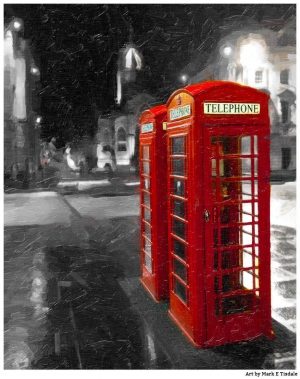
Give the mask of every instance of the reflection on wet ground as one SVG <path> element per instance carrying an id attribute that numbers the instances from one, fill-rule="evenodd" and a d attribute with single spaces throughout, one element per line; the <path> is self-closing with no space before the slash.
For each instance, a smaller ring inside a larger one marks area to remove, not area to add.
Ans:
<path id="1" fill-rule="evenodd" d="M 61 225 L 17 226 L 5 228 L 5 254 L 4 258 L 5 282 L 5 328 L 4 364 L 6 369 L 172 369 L 293 369 L 295 365 L 295 334 L 274 322 L 276 338 L 273 342 L 263 339 L 208 349 L 195 349 L 168 318 L 168 303 L 156 304 L 151 300 L 139 284 L 139 257 L 138 253 L 139 235 L 139 219 L 135 216 L 108 218 L 98 223 L 89 218 L 73 219 L 71 227 Z M 289 240 L 284 240 L 284 236 L 290 236 L 286 230 L 274 230 L 277 240 L 272 251 L 274 262 L 287 264 L 284 269 L 295 264 L 287 255 Z M 293 298 L 295 289 L 292 282 L 284 286 L 284 282 L 277 282 L 283 297 Z"/>
<path id="2" fill-rule="evenodd" d="M 119 284 L 118 279 L 124 277 L 122 266 L 115 263 L 115 257 L 107 255 L 103 249 L 84 248 L 80 246 L 38 246 L 37 239 L 45 240 L 39 227 L 31 228 L 6 228 L 5 269 L 5 368 L 30 369 L 130 369 L 149 368 L 159 364 L 160 368 L 166 368 L 170 366 L 165 356 L 154 347 L 154 342 L 142 319 L 132 308 L 128 298 Z M 48 229 L 47 236 L 51 238 Z"/>

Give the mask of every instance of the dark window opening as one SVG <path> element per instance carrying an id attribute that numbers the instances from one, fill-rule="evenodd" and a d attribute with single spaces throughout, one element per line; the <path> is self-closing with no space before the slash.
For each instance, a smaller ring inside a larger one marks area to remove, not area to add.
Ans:
<path id="1" fill-rule="evenodd" d="M 174 264 L 174 273 L 175 273 L 182 279 L 186 282 L 187 282 L 187 271 L 185 266 L 180 262 L 176 259 L 173 260 Z"/>
<path id="2" fill-rule="evenodd" d="M 186 258 L 186 249 L 185 245 L 178 241 L 179 240 L 173 239 L 174 246 L 173 244 L 174 254 L 175 254 L 181 258 L 185 260 Z"/>
<path id="3" fill-rule="evenodd" d="M 289 118 L 289 103 L 286 101 L 281 101 L 281 109 L 282 119 L 282 123 L 284 123 L 288 122 Z"/>
<path id="4" fill-rule="evenodd" d="M 286 70 L 282 70 L 280 73 L 280 83 L 283 84 L 288 84 L 289 80 L 289 70 L 285 69 Z"/>
<path id="5" fill-rule="evenodd" d="M 185 223 L 182 222 L 176 219 L 174 219 L 173 222 L 173 233 L 178 236 L 184 239 L 185 237 Z"/>
<path id="6" fill-rule="evenodd" d="M 255 83 L 261 83 L 263 79 L 263 71 L 259 70 L 260 71 L 256 71 L 255 74 Z"/>
<path id="7" fill-rule="evenodd" d="M 289 166 L 291 161 L 291 149 L 289 148 L 282 148 L 282 169 L 288 169 Z"/>
<path id="8" fill-rule="evenodd" d="M 184 154 L 185 152 L 185 138 L 183 137 L 175 137 L 173 138 L 172 139 L 172 154 Z"/>
<path id="9" fill-rule="evenodd" d="M 185 182 L 183 180 L 175 179 L 174 178 L 173 187 L 173 193 L 178 196 L 184 196 L 185 194 Z"/>
<path id="10" fill-rule="evenodd" d="M 187 295 L 185 286 L 175 279 L 174 280 L 174 291 L 177 296 L 186 303 L 187 301 Z"/>

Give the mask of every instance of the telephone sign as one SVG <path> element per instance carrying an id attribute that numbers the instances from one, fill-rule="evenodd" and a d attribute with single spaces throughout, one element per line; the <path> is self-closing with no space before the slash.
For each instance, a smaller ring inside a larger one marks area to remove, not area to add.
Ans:
<path id="1" fill-rule="evenodd" d="M 206 102 L 202 105 L 204 105 L 204 114 L 247 114 L 259 114 L 260 112 L 260 104 L 256 104 L 254 103 L 250 104 L 246 103 L 206 103 Z"/>

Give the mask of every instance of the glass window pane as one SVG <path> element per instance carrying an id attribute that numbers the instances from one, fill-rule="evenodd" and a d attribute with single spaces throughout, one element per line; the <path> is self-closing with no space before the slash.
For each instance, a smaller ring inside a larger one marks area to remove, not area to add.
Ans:
<path id="1" fill-rule="evenodd" d="M 150 197 L 149 193 L 145 192 L 143 192 L 143 203 L 149 207 L 150 207 Z"/>
<path id="2" fill-rule="evenodd" d="M 173 270 L 174 268 L 174 273 L 175 273 L 186 282 L 187 282 L 187 271 L 185 266 L 180 262 L 176 259 L 173 259 L 173 263 L 174 265 Z"/>
<path id="3" fill-rule="evenodd" d="M 252 243 L 252 234 L 246 233 L 245 231 L 244 233 L 242 229 L 241 230 L 241 244 L 244 245 L 251 245 Z"/>
<path id="4" fill-rule="evenodd" d="M 151 213 L 149 209 L 145 207 L 143 207 L 144 213 L 144 219 L 150 223 L 151 217 Z"/>
<path id="5" fill-rule="evenodd" d="M 246 311 L 251 310 L 253 302 L 253 296 L 254 295 L 250 294 L 249 295 L 233 296 L 227 297 L 223 299 L 222 300 L 222 312 L 224 315 L 228 315 L 237 313 L 241 313 Z"/>
<path id="6" fill-rule="evenodd" d="M 173 233 L 178 236 L 184 239 L 185 239 L 185 223 L 182 222 L 176 219 L 173 219 Z"/>
<path id="7" fill-rule="evenodd" d="M 143 146 L 143 159 L 149 159 L 149 146 L 147 145 L 145 146 Z"/>
<path id="8" fill-rule="evenodd" d="M 217 155 L 240 154 L 239 153 L 239 137 L 235 136 L 225 136 L 227 137 L 221 136 L 216 136 L 212 137 L 212 144 L 216 146 L 216 150 L 215 150 Z"/>
<path id="9" fill-rule="evenodd" d="M 241 185 L 242 197 L 243 200 L 251 200 L 253 195 L 252 194 L 252 188 L 251 181 L 247 181 L 249 180 L 245 181 L 242 181 Z"/>
<path id="10" fill-rule="evenodd" d="M 252 214 L 249 214 L 244 211 L 242 213 L 242 222 L 245 223 L 251 222 L 253 221 Z M 243 205 L 245 205 L 244 203 Z"/>
<path id="11" fill-rule="evenodd" d="M 150 273 L 152 273 L 152 261 L 151 257 L 150 257 L 146 254 L 145 253 L 144 258 L 145 262 L 144 263 L 145 266 Z"/>
<path id="12" fill-rule="evenodd" d="M 251 251 L 250 254 L 245 250 L 243 250 L 243 268 L 247 268 L 252 267 L 253 261 Z"/>
<path id="13" fill-rule="evenodd" d="M 150 167 L 149 162 L 145 161 L 143 163 L 143 172 L 144 174 L 148 174 L 149 176 L 150 172 Z"/>
<path id="14" fill-rule="evenodd" d="M 238 177 L 242 176 L 246 177 L 246 176 L 250 177 L 251 175 L 251 158 L 241 158 L 239 159 L 220 159 L 219 164 L 220 171 L 221 173 L 223 169 L 224 171 L 224 175 L 220 175 L 220 176 L 229 177 L 227 178 L 234 177 Z"/>
<path id="15" fill-rule="evenodd" d="M 253 288 L 253 272 L 252 270 L 250 271 L 244 271 L 240 274 L 242 274 L 242 280 L 243 286 L 244 288 L 252 290 Z"/>
<path id="16" fill-rule="evenodd" d="M 220 220 L 221 224 L 226 224 L 230 223 L 239 222 L 239 206 L 237 205 L 227 205 L 229 206 L 221 207 L 220 212 Z"/>
<path id="17" fill-rule="evenodd" d="M 239 250 L 225 250 L 223 251 L 222 252 L 222 269 L 228 269 L 236 267 L 239 267 L 240 264 L 239 259 Z"/>
<path id="18" fill-rule="evenodd" d="M 185 176 L 185 159 L 183 158 L 173 158 L 172 161 L 172 169 L 171 173 L 175 175 Z"/>
<path id="19" fill-rule="evenodd" d="M 184 197 L 185 195 L 185 181 L 180 179 L 174 178 L 173 181 L 173 194 L 175 195 Z"/>
<path id="20" fill-rule="evenodd" d="M 243 158 L 242 160 L 241 158 L 242 176 L 252 176 L 251 173 L 251 159 L 249 158 Z"/>
<path id="21" fill-rule="evenodd" d="M 252 234 L 252 225 L 251 224 L 249 225 L 243 225 L 243 232 L 245 232 L 249 234 Z"/>
<path id="22" fill-rule="evenodd" d="M 231 228 L 222 228 L 221 231 L 221 245 L 229 245 L 231 242 L 230 236 L 230 232 Z"/>
<path id="23" fill-rule="evenodd" d="M 146 237 L 150 240 L 151 240 L 151 228 L 148 224 L 144 222 L 144 233 Z"/>
<path id="24" fill-rule="evenodd" d="M 177 296 L 186 303 L 187 301 L 187 294 L 186 287 L 177 280 L 174 277 L 174 291 Z"/>
<path id="25" fill-rule="evenodd" d="M 257 141 L 258 140 L 257 136 L 255 136 L 253 137 L 254 149 L 254 154 L 257 154 L 258 150 Z"/>
<path id="26" fill-rule="evenodd" d="M 144 247 L 145 252 L 150 256 L 151 256 L 151 250 L 152 252 L 151 246 L 151 242 L 145 238 L 143 238 L 144 244 L 143 249 Z"/>
<path id="27" fill-rule="evenodd" d="M 241 137 L 241 154 L 248 155 L 252 154 L 251 153 L 251 137 L 249 136 L 244 136 L 246 137 Z"/>
<path id="28" fill-rule="evenodd" d="M 233 274 L 223 275 L 222 278 L 222 290 L 224 293 L 227 292 L 236 290 L 240 288 L 239 278 L 238 273 L 231 273 Z"/>
<path id="29" fill-rule="evenodd" d="M 184 154 L 185 152 L 185 137 L 181 136 L 182 137 L 173 137 L 172 140 L 172 154 Z"/>
<path id="30" fill-rule="evenodd" d="M 176 255 L 185 260 L 186 260 L 186 246 L 177 240 L 175 239 L 173 239 L 173 250 Z"/>
<path id="31" fill-rule="evenodd" d="M 144 178 L 144 188 L 149 191 L 150 189 L 150 179 L 148 178 Z"/>
<path id="32" fill-rule="evenodd" d="M 185 210 L 185 202 L 180 200 L 174 199 L 173 202 L 173 213 L 178 216 L 184 218 L 185 218 L 186 215 Z"/>

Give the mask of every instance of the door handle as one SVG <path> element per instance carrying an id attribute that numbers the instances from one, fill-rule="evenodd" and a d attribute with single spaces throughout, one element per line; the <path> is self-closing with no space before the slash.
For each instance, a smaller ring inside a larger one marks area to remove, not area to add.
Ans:
<path id="1" fill-rule="evenodd" d="M 210 219 L 210 212 L 209 211 L 205 209 L 203 214 L 204 216 L 205 223 L 206 221 L 207 223 Z"/>

